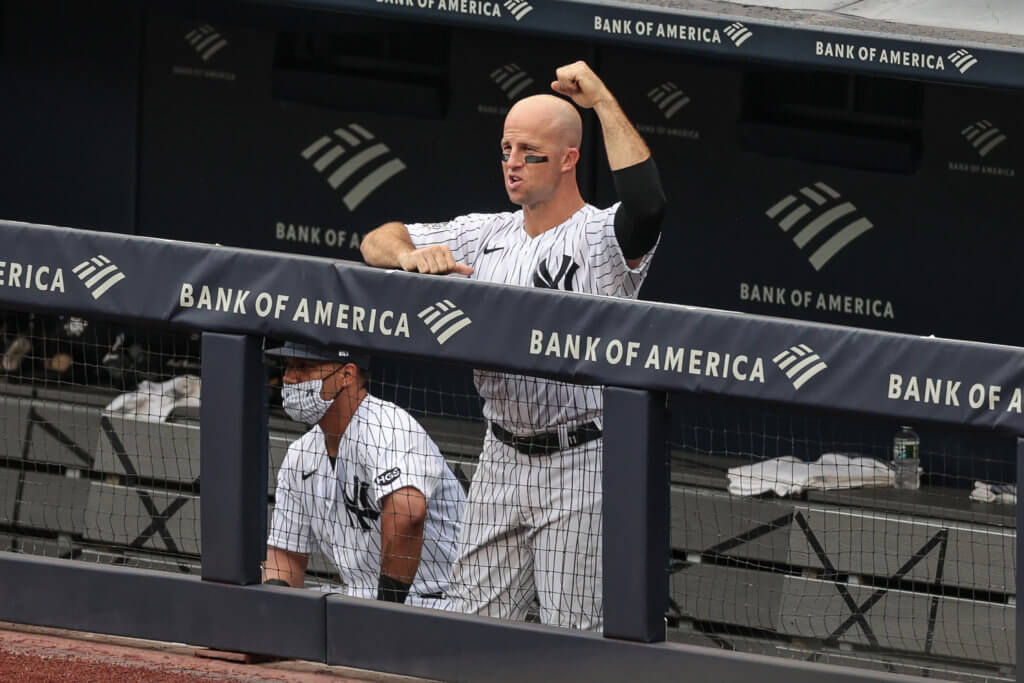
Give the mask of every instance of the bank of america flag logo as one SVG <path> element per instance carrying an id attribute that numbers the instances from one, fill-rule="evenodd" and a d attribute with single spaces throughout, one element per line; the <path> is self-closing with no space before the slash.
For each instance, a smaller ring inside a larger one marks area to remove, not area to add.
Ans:
<path id="1" fill-rule="evenodd" d="M 795 231 L 793 241 L 799 249 L 809 248 L 813 250 L 808 259 L 815 270 L 819 270 L 841 251 L 874 225 L 866 218 L 857 216 L 857 209 L 851 202 L 843 201 L 839 193 L 823 182 L 817 182 L 812 185 L 801 188 L 798 193 L 788 195 L 769 208 L 765 213 L 785 232 Z"/>
<path id="2" fill-rule="evenodd" d="M 504 7 L 510 12 L 517 22 L 524 18 L 529 13 L 534 9 L 529 3 L 524 0 L 505 0 Z"/>
<path id="3" fill-rule="evenodd" d="M 737 47 L 739 47 L 754 34 L 743 23 L 739 22 L 734 22 L 725 28 L 724 32 L 732 41 Z"/>
<path id="4" fill-rule="evenodd" d="M 332 135 L 325 135 L 316 140 L 301 152 L 302 158 L 312 161 L 313 168 L 319 173 L 326 176 L 326 181 L 332 189 L 343 191 L 342 201 L 350 211 L 354 210 L 378 188 L 407 167 L 399 158 L 389 158 L 392 151 L 384 144 L 375 140 L 374 135 L 358 124 L 353 123 L 345 127 L 334 130 Z"/>
<path id="5" fill-rule="evenodd" d="M 672 82 L 666 82 L 651 90 L 647 95 L 650 100 L 659 108 L 666 119 L 670 119 L 682 108 L 690 102 L 690 98 Z"/>
<path id="6" fill-rule="evenodd" d="M 90 259 L 86 260 L 75 266 L 72 270 L 82 281 L 93 297 L 97 300 L 126 277 L 105 255 L 98 255 Z"/>
<path id="7" fill-rule="evenodd" d="M 984 157 L 996 147 L 1006 140 L 1006 136 L 996 127 L 987 120 L 981 120 L 966 127 L 960 132 L 970 144 L 971 144 L 981 157 Z"/>
<path id="8" fill-rule="evenodd" d="M 442 345 L 457 333 L 471 324 L 472 320 L 450 300 L 446 299 L 429 306 L 418 313 L 418 317 L 426 324 L 438 343 Z"/>
<path id="9" fill-rule="evenodd" d="M 195 50 L 203 61 L 207 61 L 222 49 L 228 45 L 228 41 L 212 26 L 207 23 L 194 29 L 185 35 L 185 39 Z"/>
<path id="10" fill-rule="evenodd" d="M 773 358 L 773 362 L 791 381 L 795 389 L 799 390 L 806 382 L 827 369 L 826 363 L 807 344 L 798 344 L 787 349 Z"/>
<path id="11" fill-rule="evenodd" d="M 503 91 L 509 100 L 513 100 L 520 92 L 534 83 L 533 79 L 517 65 L 513 63 L 509 63 L 491 72 L 490 77 L 493 82 Z"/>
<path id="12" fill-rule="evenodd" d="M 948 58 L 960 72 L 962 74 L 966 73 L 973 66 L 978 63 L 977 59 L 965 49 L 959 49 L 949 54 Z"/>

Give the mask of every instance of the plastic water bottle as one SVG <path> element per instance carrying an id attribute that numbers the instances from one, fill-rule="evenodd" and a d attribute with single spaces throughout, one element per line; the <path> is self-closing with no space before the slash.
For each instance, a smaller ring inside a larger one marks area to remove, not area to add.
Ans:
<path id="1" fill-rule="evenodd" d="M 895 487 L 901 489 L 917 490 L 920 486 L 920 476 L 919 472 L 920 458 L 920 441 L 918 436 L 910 426 L 902 426 L 893 439 L 893 463 Z"/>

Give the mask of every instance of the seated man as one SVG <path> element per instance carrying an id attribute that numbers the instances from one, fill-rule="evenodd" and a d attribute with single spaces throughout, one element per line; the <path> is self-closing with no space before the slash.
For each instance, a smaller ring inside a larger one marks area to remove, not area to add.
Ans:
<path id="1" fill-rule="evenodd" d="M 291 418 L 313 428 L 290 445 L 279 473 L 263 578 L 266 583 L 302 587 L 313 540 L 337 566 L 346 595 L 448 609 L 447 586 L 466 495 L 428 434 L 403 408 L 368 394 L 367 358 L 334 348 L 287 343 L 266 353 L 288 359 L 282 387 L 283 407 Z"/>

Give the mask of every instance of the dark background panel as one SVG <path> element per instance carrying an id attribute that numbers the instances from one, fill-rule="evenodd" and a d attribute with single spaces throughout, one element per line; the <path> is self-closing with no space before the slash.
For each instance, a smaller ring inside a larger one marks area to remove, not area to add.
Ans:
<path id="1" fill-rule="evenodd" d="M 302 26 L 279 30 L 217 25 L 232 42 L 208 61 L 225 60 L 217 69 L 238 75 L 236 79 L 209 77 L 176 66 L 195 58 L 194 50 L 183 37 L 196 22 L 157 16 L 150 22 L 143 109 L 140 233 L 158 236 L 358 259 L 358 243 L 364 233 L 387 220 L 434 221 L 473 211 L 505 210 L 510 207 L 503 190 L 497 153 L 502 119 L 511 101 L 502 74 L 518 75 L 516 97 L 546 89 L 556 65 L 591 55 L 588 48 L 563 43 L 361 18 L 315 30 Z M 334 190 L 327 179 L 379 143 L 389 150 L 362 165 Z M 399 170 L 356 204 L 348 193 L 387 164 Z M 337 143 L 343 148 L 329 158 Z M 245 50 L 244 59 L 232 51 Z"/>
<path id="2" fill-rule="evenodd" d="M 227 16 L 213 4 L 209 14 L 170 13 L 168 9 L 153 9 L 146 13 L 144 68 L 140 75 L 147 90 L 164 91 L 168 100 L 178 100 L 184 105 L 192 103 L 258 101 L 269 97 L 271 90 L 271 73 L 276 30 L 250 22 L 240 22 Z"/>
<path id="3" fill-rule="evenodd" d="M 1013 228 L 1020 218 L 1021 156 L 1017 145 L 1021 96 L 1015 93 L 807 71 L 704 64 L 675 55 L 604 50 L 601 68 L 626 108 L 643 131 L 657 159 L 670 201 L 662 244 L 642 293 L 644 298 L 888 330 L 1018 344 L 1020 323 L 1005 314 L 1022 237 Z M 842 197 L 828 200 L 825 209 L 847 201 L 857 210 L 832 224 L 801 249 L 792 238 L 819 213 L 813 212 L 786 232 L 777 225 L 788 209 L 771 219 L 765 212 L 791 193 L 804 202 L 800 189 L 823 182 Z M 670 81 L 692 99 L 669 120 L 651 102 L 651 91 L 629 86 L 641 72 L 654 81 Z M 862 216 L 873 225 L 817 270 L 809 257 L 843 226 Z M 964 129 L 980 120 L 998 127 L 1007 138 L 983 156 L 965 137 Z M 600 174 L 598 196 L 605 204 L 615 199 L 609 174 Z M 784 300 L 754 301 L 753 289 Z"/>
<path id="4" fill-rule="evenodd" d="M 715 305 L 698 270 L 702 263 L 728 267 L 736 257 L 734 251 L 745 247 L 733 236 L 740 225 L 736 210 L 746 200 L 738 195 L 732 179 L 735 170 L 729 160 L 736 155 L 736 125 L 741 116 L 740 75 L 734 68 L 662 53 L 642 53 L 604 48 L 600 55 L 600 73 L 650 147 L 660 172 L 668 204 L 660 245 L 641 295 L 647 299 L 692 304 Z M 596 203 L 603 207 L 616 201 L 611 175 L 601 149 L 597 175 Z"/>
<path id="5" fill-rule="evenodd" d="M 133 2 L 76 3 L 47 0 L 15 0 L 0 3 L 0 88 L 5 96 L 0 112 L 0 127 L 3 131 L 0 149 L 8 170 L 0 187 L 0 215 L 8 219 L 129 233 L 134 230 L 135 212 L 138 100 L 137 86 L 142 38 L 142 9 Z"/>

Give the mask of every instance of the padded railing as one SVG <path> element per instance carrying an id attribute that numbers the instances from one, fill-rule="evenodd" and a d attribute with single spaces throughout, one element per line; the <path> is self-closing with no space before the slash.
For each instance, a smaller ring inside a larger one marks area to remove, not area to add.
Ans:
<path id="1" fill-rule="evenodd" d="M 0 307 L 203 330 L 203 396 L 201 443 L 202 577 L 2 553 L 0 619 L 288 656 L 448 680 L 593 679 L 675 679 L 683 670 L 700 680 L 739 680 L 757 676 L 775 680 L 881 680 L 889 674 L 663 643 L 669 544 L 664 392 L 699 392 L 763 401 L 995 430 L 1012 439 L 1024 432 L 1019 396 L 1024 383 L 1024 349 L 924 338 L 705 310 L 376 270 L 317 259 L 0 221 L 0 243 L 7 244 L 0 267 Z M 262 336 L 338 344 L 369 351 L 604 384 L 606 389 L 604 480 L 604 506 L 617 514 L 605 516 L 604 584 L 606 624 L 603 636 L 257 585 L 265 538 L 268 458 L 252 456 L 269 443 L 259 351 Z M 781 352 L 799 344 L 815 349 L 825 367 L 800 386 L 775 361 Z M 469 324 L 442 339 L 419 315 L 440 300 L 461 308 Z M 78 265 L 101 254 L 124 277 L 107 287 L 75 273 Z M 915 400 L 907 385 L 941 377 L 945 384 L 938 400 Z M 686 547 L 702 550 L 701 532 L 683 522 Z"/>

